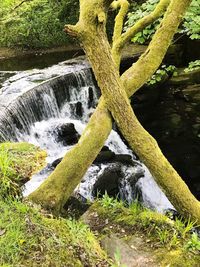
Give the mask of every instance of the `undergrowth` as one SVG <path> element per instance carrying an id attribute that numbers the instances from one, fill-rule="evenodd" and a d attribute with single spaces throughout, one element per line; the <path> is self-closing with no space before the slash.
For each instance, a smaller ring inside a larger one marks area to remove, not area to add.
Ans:
<path id="1" fill-rule="evenodd" d="M 71 267 L 78 266 L 108 266 L 107 257 L 104 251 L 101 249 L 98 241 L 87 225 L 80 221 L 69 218 L 68 219 L 56 218 L 39 207 L 29 203 L 22 203 L 21 187 L 26 180 L 30 178 L 31 174 L 41 168 L 44 163 L 46 153 L 33 145 L 25 143 L 4 143 L 0 145 L 0 239 L 0 266 L 3 267 L 47 267 L 53 266 L 60 267 L 67 266 Z"/>
<path id="2" fill-rule="evenodd" d="M 46 152 L 41 150 L 33 145 L 26 143 L 2 143 L 0 146 L 0 194 L 2 198 L 6 198 L 7 196 L 15 198 L 20 198 L 21 196 L 22 185 L 29 180 L 32 174 L 40 169 L 44 165 L 46 154 Z"/>
<path id="3" fill-rule="evenodd" d="M 188 67 L 184 69 L 184 73 L 185 71 L 186 73 L 191 72 L 196 70 L 200 70 L 200 60 L 194 60 L 196 61 L 191 61 L 188 65 Z"/>
<path id="4" fill-rule="evenodd" d="M 54 218 L 49 214 L 42 213 L 35 207 L 31 207 L 18 201 L 9 200 L 5 201 L 0 200 L 0 210 L 1 214 L 0 221 L 0 266 L 7 266 L 11 267 L 24 266 L 38 266 L 42 267 L 53 266 L 59 267 L 64 266 L 99 266 L 97 265 L 104 262 L 103 266 L 107 266 L 106 255 L 101 249 L 98 242 L 95 237 L 87 226 L 81 222 L 68 219 L 69 220 Z"/>
<path id="5" fill-rule="evenodd" d="M 195 222 L 187 221 L 182 218 L 171 219 L 165 215 L 155 212 L 144 207 L 137 201 L 128 206 L 123 202 L 110 197 L 106 194 L 103 198 L 98 200 L 91 208 L 91 212 L 97 211 L 99 218 L 100 218 L 109 222 L 106 226 L 107 231 L 115 231 L 119 225 L 125 230 L 126 238 L 135 234 L 143 236 L 144 242 L 146 241 L 149 245 L 156 253 L 161 263 L 166 261 L 167 257 L 170 264 L 170 255 L 174 253 L 176 256 L 170 266 L 199 266 L 198 264 L 200 260 L 200 240 L 197 233 L 198 226 L 195 225 Z M 179 265 L 179 263 L 185 261 L 185 265 Z"/>

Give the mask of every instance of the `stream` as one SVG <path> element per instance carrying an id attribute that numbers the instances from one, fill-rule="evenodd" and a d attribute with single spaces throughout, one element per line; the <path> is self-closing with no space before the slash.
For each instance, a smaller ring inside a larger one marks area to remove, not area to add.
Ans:
<path id="1" fill-rule="evenodd" d="M 32 192 L 45 180 L 68 150 L 76 143 L 97 104 L 100 94 L 89 65 L 83 56 L 73 59 L 60 62 L 60 63 L 40 69 L 36 68 L 29 70 L 4 70 L 0 71 L 0 141 L 15 141 L 19 142 L 24 141 L 32 143 L 48 151 L 47 166 L 37 174 L 33 176 L 31 180 L 25 184 L 24 191 L 24 197 Z M 158 187 L 148 169 L 127 146 L 122 139 L 117 131 L 113 129 L 100 154 L 90 167 L 80 183 L 75 190 L 74 195 L 80 196 L 84 200 L 88 199 L 93 200 L 100 193 L 104 194 L 105 190 L 112 196 L 118 196 L 129 203 L 138 198 L 145 206 L 162 212 L 173 207 L 162 191 Z M 136 111 L 141 120 L 145 123 L 148 129 L 153 135 L 158 129 L 154 132 L 155 124 L 145 116 L 144 107 L 146 111 L 148 107 L 140 106 Z M 155 110 L 151 112 L 156 119 Z M 166 153 L 166 147 L 163 142 L 164 152 Z M 158 109 L 158 104 L 154 107 Z M 159 133 L 162 129 L 162 124 Z"/>

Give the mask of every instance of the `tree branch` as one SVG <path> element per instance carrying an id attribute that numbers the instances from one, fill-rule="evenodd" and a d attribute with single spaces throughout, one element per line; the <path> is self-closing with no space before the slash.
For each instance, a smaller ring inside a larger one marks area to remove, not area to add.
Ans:
<path id="1" fill-rule="evenodd" d="M 22 1 L 11 10 L 13 11 L 20 7 L 23 3 L 33 1 L 31 0 L 24 0 Z"/>
<path id="2" fill-rule="evenodd" d="M 76 37 L 77 38 L 79 34 L 80 30 L 79 29 L 78 22 L 76 25 L 72 25 L 68 24 L 64 26 L 64 32 L 65 32 L 69 35 L 73 37 Z"/>
<path id="3" fill-rule="evenodd" d="M 127 13 L 129 8 L 129 4 L 127 0 L 117 0 L 119 1 L 114 1 L 111 5 L 111 6 L 113 9 L 117 9 L 120 8 L 120 9 L 115 19 L 115 22 L 113 36 L 113 43 L 117 42 L 121 36 L 121 35 L 123 28 L 124 19 Z"/>
<path id="4" fill-rule="evenodd" d="M 127 91 L 128 96 L 130 96 L 136 92 L 144 83 L 150 79 L 153 74 L 157 69 L 161 63 L 166 53 L 166 52 L 170 45 L 174 35 L 177 30 L 180 23 L 184 15 L 176 11 L 178 8 L 182 9 L 182 0 L 179 5 L 176 9 L 176 1 L 172 0 L 169 6 L 159 27 L 153 37 L 147 49 L 137 62 L 132 65 L 121 77 L 121 79 Z"/>
<path id="5" fill-rule="evenodd" d="M 119 65 L 119 63 L 121 59 L 121 53 L 122 49 L 131 39 L 133 37 L 139 32 L 159 18 L 164 12 L 168 6 L 171 0 L 160 0 L 160 1 L 152 13 L 144 17 L 138 21 L 137 21 L 135 25 L 134 25 L 123 34 L 122 34 L 120 38 L 117 39 L 113 42 L 112 53 L 113 56 L 117 62 Z"/>
<path id="6" fill-rule="evenodd" d="M 144 17 L 140 20 L 132 27 L 125 32 L 121 37 L 120 46 L 124 47 L 125 43 L 126 45 L 136 33 L 142 30 L 147 26 L 152 23 L 160 17 L 165 11 L 170 3 L 171 0 L 160 0 L 160 1 L 156 7 L 153 12 L 148 15 Z"/>

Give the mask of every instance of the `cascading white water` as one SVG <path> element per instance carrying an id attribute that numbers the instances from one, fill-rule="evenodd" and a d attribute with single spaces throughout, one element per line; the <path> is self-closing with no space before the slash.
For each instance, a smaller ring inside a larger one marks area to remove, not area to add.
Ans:
<path id="1" fill-rule="evenodd" d="M 24 194 L 26 196 L 36 189 L 48 176 L 52 170 L 51 163 L 57 159 L 62 157 L 73 145 L 65 145 L 57 140 L 57 129 L 67 124 L 73 124 L 78 134 L 81 134 L 89 117 L 93 111 L 98 99 L 98 92 L 93 80 L 92 74 L 86 63 L 81 67 L 75 67 L 75 69 L 70 65 L 66 66 L 74 73 L 63 75 L 30 89 L 34 80 L 32 76 L 36 75 L 32 73 L 29 77 L 27 73 L 22 76 L 22 80 L 18 77 L 11 77 L 13 81 L 18 81 L 14 86 L 10 80 L 3 85 L 4 90 L 0 97 L 0 106 L 3 98 L 11 92 L 17 93 L 18 97 L 14 102 L 9 103 L 9 105 L 0 116 L 0 140 L 26 141 L 34 144 L 48 151 L 47 163 L 49 164 L 47 168 L 38 174 L 34 175 L 30 181 L 25 185 Z M 82 181 L 77 187 L 75 192 L 87 199 L 93 200 L 93 188 L 97 180 L 110 168 L 116 168 L 123 174 L 123 178 L 119 180 L 119 193 L 122 199 L 130 202 L 137 197 L 137 192 L 140 193 L 140 197 L 146 206 L 162 211 L 162 209 L 172 208 L 172 206 L 155 182 L 146 167 L 138 160 L 137 160 L 132 152 L 124 143 L 117 132 L 113 129 L 105 145 L 117 155 L 125 154 L 131 156 L 133 167 L 129 164 L 115 163 L 116 162 L 94 164 L 89 168 Z M 22 84 L 25 77 L 30 82 L 29 86 L 29 90 L 25 89 L 20 91 L 17 86 Z M 49 71 L 52 74 L 56 68 L 55 66 L 43 72 L 48 77 Z M 66 67 L 63 63 L 58 66 L 62 66 L 62 73 Z M 12 87 L 7 86 L 10 82 Z M 139 180 L 135 178 L 139 175 Z"/>

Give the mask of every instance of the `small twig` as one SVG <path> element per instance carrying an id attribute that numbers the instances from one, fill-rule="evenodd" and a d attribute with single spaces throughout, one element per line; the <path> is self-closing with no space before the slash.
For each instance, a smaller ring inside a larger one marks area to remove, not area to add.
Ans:
<path id="1" fill-rule="evenodd" d="M 12 11 L 16 10 L 18 8 L 24 3 L 29 1 L 33 1 L 31 0 L 24 0 L 21 2 L 16 6 L 12 9 Z"/>

